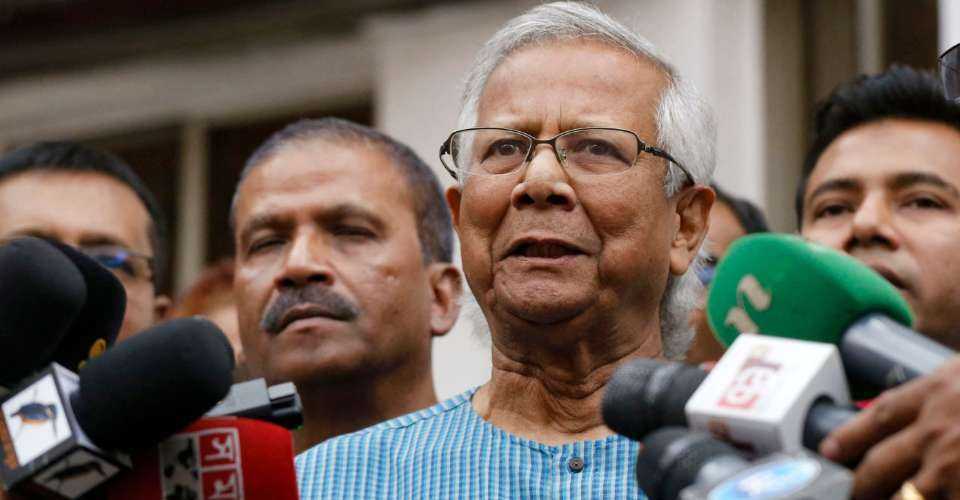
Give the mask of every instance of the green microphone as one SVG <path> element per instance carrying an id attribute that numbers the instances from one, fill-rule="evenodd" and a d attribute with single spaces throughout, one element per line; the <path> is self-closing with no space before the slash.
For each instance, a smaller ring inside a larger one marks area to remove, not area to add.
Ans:
<path id="1" fill-rule="evenodd" d="M 883 390 L 919 376 L 929 374 L 954 355 L 953 351 L 912 330 L 913 317 L 908 305 L 895 287 L 870 268 L 846 254 L 790 235 L 764 233 L 741 238 L 732 245 L 718 266 L 708 296 L 708 321 L 718 340 L 728 346 L 743 332 L 834 344 L 838 346 L 848 378 L 862 388 L 865 383 Z"/>

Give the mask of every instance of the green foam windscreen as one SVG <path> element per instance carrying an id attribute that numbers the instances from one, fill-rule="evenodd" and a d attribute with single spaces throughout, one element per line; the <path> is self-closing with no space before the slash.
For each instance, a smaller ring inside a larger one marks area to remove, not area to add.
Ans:
<path id="1" fill-rule="evenodd" d="M 707 306 L 709 324 L 719 341 L 728 347 L 741 332 L 760 334 L 836 344 L 849 326 L 867 313 L 882 313 L 907 326 L 912 326 L 913 318 L 908 305 L 893 285 L 867 266 L 846 254 L 792 235 L 766 233 L 742 237 L 732 245 L 717 267 L 709 292 Z"/>

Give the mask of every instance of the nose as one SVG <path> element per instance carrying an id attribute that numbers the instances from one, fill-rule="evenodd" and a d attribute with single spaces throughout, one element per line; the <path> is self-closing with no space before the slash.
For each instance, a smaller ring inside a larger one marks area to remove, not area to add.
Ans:
<path id="1" fill-rule="evenodd" d="M 329 261 L 329 254 L 326 244 L 318 235 L 304 235 L 296 238 L 285 257 L 282 270 L 275 280 L 276 287 L 279 289 L 303 287 L 309 284 L 316 283 L 330 285 L 334 284 L 334 273 Z"/>
<path id="2" fill-rule="evenodd" d="M 515 209 L 537 208 L 541 209 L 558 208 L 565 211 L 572 211 L 578 204 L 577 194 L 570 184 L 568 175 L 558 161 L 556 156 L 550 149 L 548 145 L 542 145 L 539 150 L 535 153 L 526 167 L 521 181 L 513 190 L 511 194 L 511 202 Z"/>
<path id="3" fill-rule="evenodd" d="M 898 238 L 892 224 L 891 213 L 885 199 L 880 195 L 866 197 L 856 209 L 851 224 L 850 234 L 845 246 L 845 250 L 850 251 L 856 248 L 879 246 L 894 250 L 899 246 Z"/>

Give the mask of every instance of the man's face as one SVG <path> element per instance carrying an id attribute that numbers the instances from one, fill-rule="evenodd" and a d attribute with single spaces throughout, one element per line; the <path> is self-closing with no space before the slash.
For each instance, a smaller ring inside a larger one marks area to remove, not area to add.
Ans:
<path id="1" fill-rule="evenodd" d="M 860 126 L 844 133 L 825 150 L 813 170 L 804 194 L 802 235 L 812 240 L 849 253 L 877 271 L 895 285 L 910 304 L 917 318 L 916 329 L 955 347 L 960 347 L 960 212 L 960 132 L 948 126 L 931 122 L 895 119 Z"/>
<path id="2" fill-rule="evenodd" d="M 149 234 L 151 219 L 146 209 L 133 190 L 121 182 L 101 173 L 52 170 L 37 170 L 15 174 L 0 181 L 0 241 L 19 236 L 38 236 L 56 240 L 83 249 L 98 247 L 117 247 L 147 256 L 152 256 Z M 167 302 L 166 297 L 156 297 L 150 275 L 137 275 L 117 270 L 116 275 L 125 288 L 127 299 L 126 311 L 118 340 L 122 340 L 152 325 Z"/>
<path id="3" fill-rule="evenodd" d="M 355 144 L 314 140 L 289 144 L 251 172 L 241 185 L 235 216 L 237 250 L 235 292 L 238 303 L 241 336 L 250 369 L 272 381 L 319 382 L 391 371 L 401 363 L 422 362 L 429 366 L 431 299 L 430 273 L 422 258 L 412 197 L 404 179 L 388 157 L 377 148 Z"/>
<path id="4" fill-rule="evenodd" d="M 682 274 L 693 256 L 679 241 L 690 233 L 680 229 L 677 197 L 667 199 L 663 189 L 666 161 L 643 153 L 635 165 L 623 172 L 571 178 L 546 144 L 535 148 L 531 161 L 516 172 L 494 176 L 468 175 L 460 189 L 450 189 L 447 194 L 461 243 L 464 270 L 473 291 L 494 327 L 546 327 L 558 345 L 568 342 L 555 326 L 569 324 L 569 332 L 628 325 L 632 331 L 655 323 L 669 273 Z M 650 63 L 607 45 L 580 40 L 525 47 L 508 57 L 490 76 L 479 103 L 478 126 L 518 129 L 541 139 L 578 127 L 616 127 L 636 132 L 645 143 L 656 146 L 657 131 L 654 113 L 667 79 Z M 705 220 L 709 202 L 699 215 Z M 694 238 L 699 246 L 702 231 Z"/>

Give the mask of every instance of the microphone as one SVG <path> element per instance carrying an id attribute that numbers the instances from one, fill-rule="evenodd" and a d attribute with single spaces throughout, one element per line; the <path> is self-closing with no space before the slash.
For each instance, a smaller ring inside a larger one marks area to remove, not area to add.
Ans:
<path id="1" fill-rule="evenodd" d="M 124 318 L 127 300 L 124 287 L 113 273 L 95 260 L 73 247 L 55 240 L 48 241 L 70 259 L 83 276 L 87 289 L 86 300 L 83 307 L 55 352 L 52 361 L 57 363 L 72 371 L 77 371 L 87 360 L 103 353 L 108 347 L 113 345 L 120 331 Z"/>
<path id="2" fill-rule="evenodd" d="M 639 486 L 651 500 L 684 500 L 749 498 L 778 499 L 848 499 L 853 485 L 853 477 L 851 471 L 809 452 L 778 453 L 752 463 L 743 458 L 735 449 L 705 433 L 693 432 L 683 428 L 669 427 L 654 432 L 644 440 L 642 450 L 638 458 L 636 473 Z"/>
<path id="3" fill-rule="evenodd" d="M 293 382 L 288 382 L 268 387 L 264 378 L 260 378 L 232 385 L 226 398 L 205 414 L 207 417 L 228 416 L 234 416 L 267 421 L 291 430 L 297 429 L 303 425 L 302 403 Z"/>
<path id="4" fill-rule="evenodd" d="M 298 500 L 299 496 L 295 475 L 292 436 L 288 430 L 268 422 L 243 418 L 220 417 L 202 419 L 158 444 L 133 456 L 134 469 L 105 487 L 107 500 L 125 500 L 135 498 L 139 500 L 200 499 Z"/>
<path id="5" fill-rule="evenodd" d="M 956 353 L 909 328 L 913 319 L 906 302 L 893 286 L 873 270 L 846 254 L 789 235 L 757 234 L 742 238 L 733 244 L 717 268 L 708 297 L 708 321 L 719 341 L 728 346 L 742 332 L 836 344 L 839 348 L 846 372 L 852 381 L 882 390 L 931 373 Z"/>
<path id="6" fill-rule="evenodd" d="M 184 318 L 163 323 L 141 333 L 85 364 L 78 375 L 54 363 L 24 383 L 0 404 L 3 419 L 0 425 L 0 476 L 9 491 L 39 494 L 61 498 L 77 498 L 130 466 L 130 458 L 119 452 L 154 444 L 176 432 L 214 406 L 229 390 L 234 357 L 228 341 L 214 324 L 199 318 Z"/>
<path id="7" fill-rule="evenodd" d="M 784 450 L 793 451 L 806 447 L 815 451 L 829 432 L 854 416 L 856 411 L 849 407 L 848 391 L 836 348 L 831 345 L 752 335 L 745 335 L 738 338 L 709 374 L 694 366 L 646 359 L 633 361 L 618 369 L 607 386 L 603 402 L 603 416 L 606 424 L 616 432 L 639 441 L 656 429 L 668 426 L 684 426 L 709 432 L 745 451 L 761 454 Z"/>
<path id="8" fill-rule="evenodd" d="M 698 367 L 678 362 L 671 362 L 645 358 L 631 361 L 619 367 L 605 387 L 602 403 L 602 414 L 605 424 L 617 433 L 639 441 L 651 432 L 662 427 L 673 426 L 688 427 L 685 405 L 709 373 Z"/>
<path id="9" fill-rule="evenodd" d="M 55 350 L 82 309 L 87 297 L 87 289 L 84 278 L 72 261 L 45 240 L 24 236 L 0 246 L 0 385 L 6 386 L 13 385 L 51 361 Z"/>

